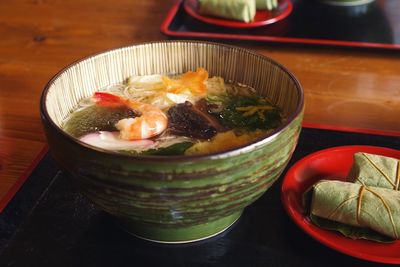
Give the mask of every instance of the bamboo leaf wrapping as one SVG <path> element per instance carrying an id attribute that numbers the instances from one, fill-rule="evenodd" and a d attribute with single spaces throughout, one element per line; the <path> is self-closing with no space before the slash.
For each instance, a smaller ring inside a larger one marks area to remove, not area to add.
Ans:
<path id="1" fill-rule="evenodd" d="M 272 10 L 278 7 L 278 0 L 256 0 L 256 9 L 263 10 Z"/>
<path id="2" fill-rule="evenodd" d="M 354 226 L 326 219 L 310 214 L 310 218 L 313 223 L 318 226 L 325 229 L 339 232 L 345 236 L 352 239 L 364 239 L 378 242 L 383 243 L 390 243 L 396 240 L 387 236 L 383 235 L 368 228 Z"/>
<path id="3" fill-rule="evenodd" d="M 372 186 L 386 188 L 396 190 L 400 190 L 400 162 L 398 159 L 377 155 L 359 152 L 354 154 L 354 162 L 348 176 L 348 181 L 351 182 L 363 184 L 368 186 Z"/>
<path id="4" fill-rule="evenodd" d="M 250 22 L 254 20 L 255 15 L 256 11 L 256 0 L 234 0 L 236 1 L 228 0 L 199 0 L 199 8 L 198 12 L 204 15 L 208 15 L 220 17 L 242 21 L 246 22 Z"/>
<path id="5" fill-rule="evenodd" d="M 355 226 L 367 228 L 395 239 L 399 239 L 400 233 L 400 192 L 389 189 L 374 187 L 369 187 L 356 183 L 351 183 L 333 180 L 322 180 L 313 186 L 311 206 L 310 210 L 312 215 L 338 222 Z"/>

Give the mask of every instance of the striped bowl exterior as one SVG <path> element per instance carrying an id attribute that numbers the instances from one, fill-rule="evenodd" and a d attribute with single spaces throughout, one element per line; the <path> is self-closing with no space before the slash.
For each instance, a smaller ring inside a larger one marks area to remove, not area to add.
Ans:
<path id="1" fill-rule="evenodd" d="M 136 45 L 113 50 L 90 57 L 73 64 L 58 73 L 47 85 L 42 95 L 41 104 L 41 115 L 50 147 L 55 158 L 70 174 L 81 190 L 95 203 L 107 212 L 120 218 L 125 228 L 147 238 L 169 242 L 184 242 L 200 239 L 219 232 L 233 223 L 245 208 L 263 194 L 278 178 L 287 164 L 295 148 L 300 131 L 304 107 L 302 90 L 300 84 L 285 68 L 268 58 L 241 48 L 213 43 L 192 41 L 164 41 Z M 211 76 L 216 75 L 254 87 L 261 94 L 267 96 L 282 109 L 288 119 L 282 126 L 270 135 L 259 139 L 249 145 L 236 149 L 203 156 L 155 156 L 137 157 L 122 155 L 89 146 L 71 137 L 60 129 L 61 122 L 74 108 L 80 99 L 91 95 L 98 89 L 108 85 L 121 82 L 131 75 L 138 75 L 182 73 L 202 66 L 208 70 Z"/>

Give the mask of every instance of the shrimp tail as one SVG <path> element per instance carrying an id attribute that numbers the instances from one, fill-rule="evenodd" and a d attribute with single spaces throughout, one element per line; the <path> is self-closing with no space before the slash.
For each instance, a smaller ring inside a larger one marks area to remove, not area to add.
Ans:
<path id="1" fill-rule="evenodd" d="M 118 121 L 115 126 L 120 132 L 120 138 L 128 140 L 137 140 L 150 138 L 163 132 L 168 127 L 168 119 L 164 112 L 155 106 L 140 102 L 124 98 L 119 96 L 104 92 L 96 92 L 93 96 L 93 101 L 98 105 L 108 107 L 118 107 L 125 106 L 128 108 L 140 113 L 139 116 L 132 118 L 125 118 Z"/>
<path id="2" fill-rule="evenodd" d="M 92 98 L 94 102 L 98 105 L 108 107 L 118 107 L 123 106 L 126 104 L 121 97 L 109 93 L 101 92 L 95 92 Z"/>

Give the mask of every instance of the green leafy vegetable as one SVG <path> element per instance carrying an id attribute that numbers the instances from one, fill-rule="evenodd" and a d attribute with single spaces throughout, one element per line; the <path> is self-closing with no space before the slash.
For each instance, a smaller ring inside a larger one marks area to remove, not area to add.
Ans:
<path id="1" fill-rule="evenodd" d="M 222 124 L 229 128 L 243 128 L 248 130 L 263 129 L 269 129 L 278 127 L 281 123 L 282 119 L 280 109 L 272 105 L 267 99 L 256 96 L 236 96 L 231 98 L 224 104 L 225 106 L 223 110 L 217 114 Z"/>

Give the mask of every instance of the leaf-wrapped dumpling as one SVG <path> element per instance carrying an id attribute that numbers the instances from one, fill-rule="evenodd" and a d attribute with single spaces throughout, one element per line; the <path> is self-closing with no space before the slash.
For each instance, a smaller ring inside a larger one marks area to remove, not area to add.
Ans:
<path id="1" fill-rule="evenodd" d="M 242 21 L 246 22 L 250 22 L 254 20 L 255 15 L 256 11 L 256 0 L 234 0 L 236 1 L 230 0 L 199 0 L 199 7 L 198 12 L 203 15 L 208 15 L 220 17 Z"/>
<path id="2" fill-rule="evenodd" d="M 312 191 L 312 197 L 310 211 L 312 216 L 316 216 L 330 220 L 346 224 L 370 229 L 374 231 L 395 239 L 399 239 L 400 233 L 400 192 L 388 189 L 375 187 L 369 187 L 355 183 L 351 183 L 333 180 L 322 180 L 313 186 Z"/>
<path id="3" fill-rule="evenodd" d="M 348 182 L 360 183 L 369 186 L 373 186 L 386 188 L 396 190 L 400 190 L 400 161 L 394 158 L 360 152 L 354 154 L 354 162 L 348 176 Z"/>
<path id="4" fill-rule="evenodd" d="M 261 10 L 272 10 L 278 7 L 278 0 L 256 0 L 256 9 Z"/>

